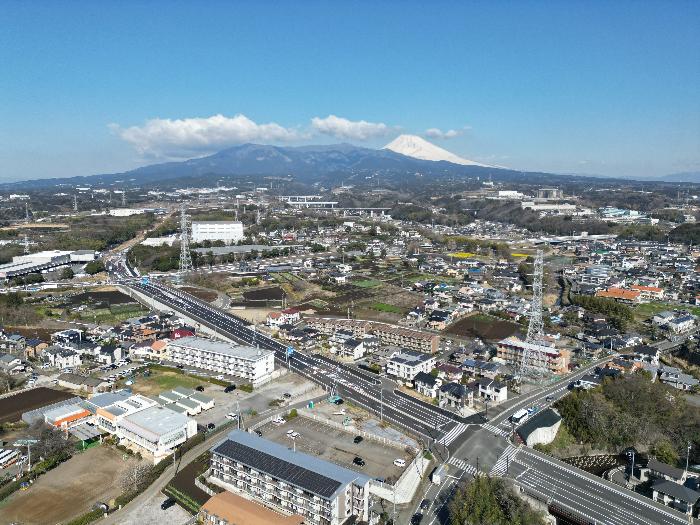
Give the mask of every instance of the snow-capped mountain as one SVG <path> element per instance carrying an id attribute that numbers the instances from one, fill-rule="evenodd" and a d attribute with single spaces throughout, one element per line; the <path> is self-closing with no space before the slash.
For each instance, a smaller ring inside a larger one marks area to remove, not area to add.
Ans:
<path id="1" fill-rule="evenodd" d="M 447 161 L 455 164 L 476 166 L 489 167 L 490 166 L 460 157 L 448 151 L 433 144 L 418 136 L 414 135 L 402 134 L 388 144 L 383 148 L 417 159 L 435 161 Z"/>

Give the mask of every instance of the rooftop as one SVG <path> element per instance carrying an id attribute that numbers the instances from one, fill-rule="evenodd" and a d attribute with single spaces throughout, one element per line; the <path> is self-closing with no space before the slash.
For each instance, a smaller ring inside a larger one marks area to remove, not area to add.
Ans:
<path id="1" fill-rule="evenodd" d="M 333 498 L 338 491 L 348 484 L 354 482 L 359 485 L 364 485 L 370 480 L 367 476 L 300 452 L 293 452 L 286 447 L 241 430 L 235 430 L 228 434 L 225 440 L 213 448 L 213 452 L 217 453 L 301 488 L 327 499 Z"/>
<path id="2" fill-rule="evenodd" d="M 193 336 L 187 336 L 170 342 L 169 346 L 174 347 L 189 348 L 224 355 L 237 357 L 248 360 L 256 360 L 263 359 L 274 353 L 269 350 L 256 348 L 249 346 L 236 345 L 229 343 Z"/>
<path id="3" fill-rule="evenodd" d="M 152 441 L 157 441 L 161 436 L 185 427 L 187 425 L 189 418 L 171 409 L 159 406 L 152 406 L 124 417 L 121 422 L 121 426 Z"/>

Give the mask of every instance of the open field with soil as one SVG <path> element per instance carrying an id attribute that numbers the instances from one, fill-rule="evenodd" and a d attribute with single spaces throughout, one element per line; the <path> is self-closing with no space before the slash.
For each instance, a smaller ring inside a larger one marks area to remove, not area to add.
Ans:
<path id="1" fill-rule="evenodd" d="M 83 304 L 100 304 L 113 305 L 120 304 L 135 303 L 136 301 L 129 296 L 117 290 L 111 291 L 91 291 L 77 294 L 70 297 L 65 303 L 76 307 L 77 306 Z"/>
<path id="2" fill-rule="evenodd" d="M 0 509 L 0 523 L 4 525 L 12 523 L 20 523 L 24 525 L 42 525 L 64 523 L 77 516 L 89 511 L 96 502 L 107 502 L 122 493 L 118 482 L 126 469 L 138 462 L 132 457 L 124 461 L 122 452 L 107 446 L 96 446 L 76 455 L 56 468 L 43 475 L 26 491 L 18 491 L 8 498 Z"/>
<path id="3" fill-rule="evenodd" d="M 477 337 L 489 341 L 496 341 L 521 332 L 521 326 L 515 323 L 499 319 L 483 314 L 477 314 L 461 319 L 444 330 L 445 333 L 470 337 Z"/>
<path id="4" fill-rule="evenodd" d="M 0 423 L 13 422 L 20 420 L 22 413 L 29 411 L 70 398 L 75 397 L 72 393 L 41 387 L 31 390 L 0 399 Z"/>
<path id="5" fill-rule="evenodd" d="M 269 287 L 267 288 L 261 288 L 244 291 L 242 295 L 246 301 L 254 301 L 277 300 L 282 300 L 286 295 L 283 289 L 279 287 Z"/>
<path id="6" fill-rule="evenodd" d="M 180 289 L 204 301 L 208 302 L 212 302 L 216 300 L 218 296 L 216 292 L 200 288 L 191 287 L 187 286 Z"/>

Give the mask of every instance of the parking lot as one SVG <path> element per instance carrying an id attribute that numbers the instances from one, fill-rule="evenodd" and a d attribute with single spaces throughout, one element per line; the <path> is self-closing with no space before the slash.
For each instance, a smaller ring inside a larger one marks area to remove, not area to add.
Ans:
<path id="1" fill-rule="evenodd" d="M 296 450 L 316 456 L 342 466 L 365 474 L 373 478 L 379 478 L 390 482 L 399 477 L 404 469 L 394 465 L 395 459 L 404 459 L 408 465 L 413 458 L 405 451 L 376 442 L 366 438 L 359 443 L 354 443 L 355 434 L 331 427 L 320 422 L 301 416 L 279 426 L 271 422 L 260 428 L 263 437 L 292 448 L 294 443 L 287 433 L 291 430 L 298 432 L 299 436 L 294 440 L 296 444 Z M 354 457 L 360 457 L 365 463 L 364 467 L 353 464 Z"/>
<path id="2" fill-rule="evenodd" d="M 226 420 L 226 414 L 236 411 L 239 404 L 244 423 L 255 414 L 260 415 L 268 411 L 281 410 L 283 406 L 278 407 L 270 406 L 271 402 L 277 399 L 285 399 L 285 405 L 297 402 L 304 397 L 303 393 L 313 386 L 309 381 L 294 373 L 288 373 L 256 389 L 251 394 L 238 389 L 226 394 L 223 387 L 218 386 L 207 383 L 201 383 L 205 387 L 204 394 L 215 399 L 215 408 L 203 412 L 195 417 L 198 423 L 204 425 L 211 423 L 218 425 Z M 291 394 L 289 398 L 284 397 L 285 393 Z"/>

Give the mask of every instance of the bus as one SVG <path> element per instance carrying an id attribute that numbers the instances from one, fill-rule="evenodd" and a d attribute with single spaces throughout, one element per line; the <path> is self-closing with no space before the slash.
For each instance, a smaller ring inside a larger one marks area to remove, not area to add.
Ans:
<path id="1" fill-rule="evenodd" d="M 19 458 L 19 454 L 18 450 L 8 449 L 0 449 L 0 468 L 6 468 L 15 463 Z"/>
<path id="2" fill-rule="evenodd" d="M 530 415 L 529 411 L 526 409 L 520 409 L 510 416 L 510 420 L 514 425 L 518 425 L 528 419 Z"/>

